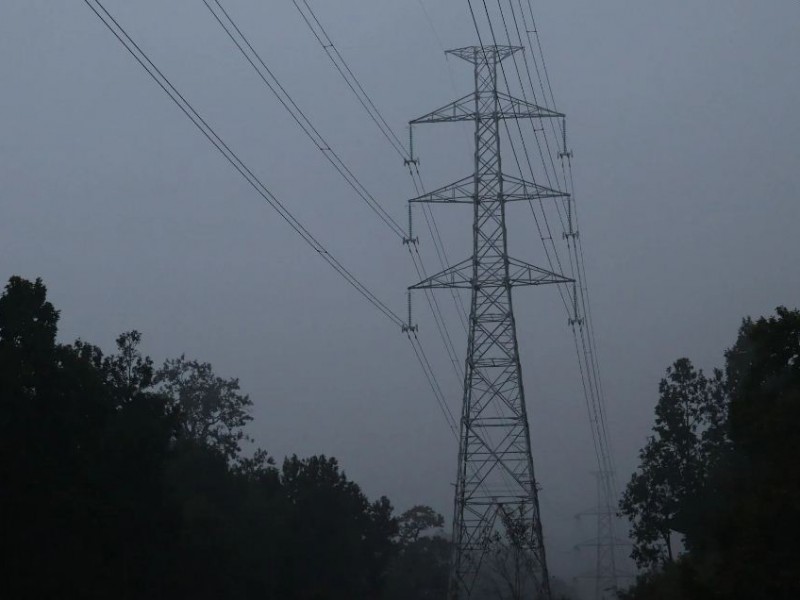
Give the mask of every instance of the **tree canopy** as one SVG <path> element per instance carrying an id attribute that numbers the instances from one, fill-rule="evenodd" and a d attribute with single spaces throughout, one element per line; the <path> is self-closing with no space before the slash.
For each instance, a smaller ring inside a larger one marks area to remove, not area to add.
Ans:
<path id="1" fill-rule="evenodd" d="M 800 597 L 796 535 L 800 530 L 800 439 L 795 428 L 800 416 L 800 311 L 779 307 L 774 316 L 743 320 L 734 344 L 725 354 L 725 369 L 708 381 L 684 359 L 675 363 L 662 383 L 653 436 L 640 454 L 641 466 L 632 477 L 619 507 L 631 520 L 635 559 L 649 570 L 624 597 L 632 599 L 770 598 L 791 599 Z M 668 531 L 681 532 L 686 550 L 677 558 L 669 553 Z"/>
<path id="2" fill-rule="evenodd" d="M 721 371 L 716 371 L 710 379 L 700 370 L 696 370 L 689 359 L 683 357 L 669 367 L 659 386 L 659 400 L 656 406 L 653 434 L 640 452 L 640 468 L 632 476 L 620 503 L 621 512 L 633 523 L 631 533 L 634 543 L 632 556 L 640 567 L 653 567 L 674 559 L 673 533 L 685 534 L 687 525 L 685 511 L 701 488 L 707 475 L 707 466 L 713 462 L 712 456 L 719 451 L 723 439 L 724 417 L 726 411 Z"/>
<path id="3" fill-rule="evenodd" d="M 134 331 L 119 335 L 116 352 L 108 355 L 85 340 L 63 345 L 57 341 L 59 313 L 48 300 L 44 283 L 12 277 L 0 298 L 0 548 L 4 557 L 0 573 L 4 598 L 160 598 L 292 600 L 382 598 L 387 578 L 397 571 L 397 557 L 406 544 L 398 540 L 398 520 L 388 499 L 369 500 L 331 456 L 288 457 L 279 468 L 266 451 L 243 452 L 251 402 L 236 379 L 219 377 L 208 363 L 180 357 L 166 361 L 160 369 L 140 351 L 141 335 Z"/>

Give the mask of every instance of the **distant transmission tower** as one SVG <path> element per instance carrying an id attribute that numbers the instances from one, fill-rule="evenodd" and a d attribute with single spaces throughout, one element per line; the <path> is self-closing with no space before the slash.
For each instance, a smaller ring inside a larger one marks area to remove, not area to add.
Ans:
<path id="1" fill-rule="evenodd" d="M 410 122 L 412 124 L 475 121 L 474 174 L 415 199 L 411 203 L 471 204 L 474 212 L 472 256 L 408 289 L 457 288 L 472 290 L 454 508 L 453 543 L 449 599 L 467 600 L 479 584 L 492 577 L 494 554 L 488 555 L 493 543 L 501 539 L 507 549 L 511 545 L 518 572 L 513 574 L 517 597 L 551 599 L 532 454 L 511 290 L 515 286 L 571 282 L 568 278 L 507 256 L 506 202 L 563 197 L 567 194 L 502 173 L 500 122 L 507 119 L 564 118 L 563 114 L 534 105 L 497 90 L 498 63 L 522 48 L 512 46 L 473 46 L 447 52 L 474 65 L 475 92 Z"/>
<path id="2" fill-rule="evenodd" d="M 594 581 L 594 600 L 612 600 L 616 598 L 620 580 L 630 577 L 618 571 L 616 556 L 617 547 L 630 545 L 616 537 L 614 531 L 616 512 L 614 505 L 613 480 L 612 472 L 600 471 L 595 474 L 597 481 L 597 506 L 593 510 L 582 512 L 577 516 L 591 515 L 597 517 L 597 535 L 594 539 L 581 543 L 578 547 L 593 547 L 596 551 L 596 563 L 594 575 L 584 577 Z"/>

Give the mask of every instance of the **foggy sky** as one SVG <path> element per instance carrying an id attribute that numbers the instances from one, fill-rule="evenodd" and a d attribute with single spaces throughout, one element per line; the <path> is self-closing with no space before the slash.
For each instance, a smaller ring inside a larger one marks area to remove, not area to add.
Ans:
<path id="1" fill-rule="evenodd" d="M 255 404 L 251 436 L 273 455 L 333 454 L 372 498 L 385 493 L 400 511 L 422 502 L 450 516 L 457 449 L 404 336 L 330 270 L 243 181 L 169 101 L 81 1 L 3 0 L 0 17 L 0 276 L 42 277 L 61 316 L 61 341 L 82 337 L 111 352 L 117 333 L 136 328 L 144 334 L 144 350 L 158 361 L 183 353 L 212 363 L 221 375 L 238 377 Z M 743 316 L 768 314 L 778 305 L 798 306 L 800 147 L 800 5 L 796 1 L 684 0 L 662 3 L 539 0 L 534 6 L 558 109 L 568 115 L 584 248 L 619 482 L 627 481 L 651 425 L 658 381 L 671 361 L 686 355 L 706 370 L 719 366 Z M 416 281 L 407 254 L 300 133 L 198 0 L 107 0 L 106 5 L 174 83 L 267 185 L 328 248 L 397 313 L 405 310 L 405 288 Z M 574 553 L 572 545 L 594 535 L 594 522 L 573 517 L 595 503 L 591 441 L 571 338 L 555 289 L 516 289 L 514 297 L 549 561 L 554 574 L 567 578 L 592 568 L 591 552 Z M 312 4 L 336 44 L 399 136 L 408 121 L 471 91 L 470 65 L 444 57 L 443 49 L 477 43 L 465 0 L 408 1 L 342 0 Z M 227 7 L 292 95 L 386 209 L 403 223 L 413 188 L 400 162 L 361 111 L 290 2 L 226 1 Z M 430 126 L 416 131 L 422 174 L 431 188 L 471 173 L 469 126 Z M 414 302 L 423 340 L 454 412 L 458 411 L 460 388 L 420 297 Z M 469 255 L 469 215 L 455 206 L 436 209 L 453 263 Z M 518 257 L 542 265 L 540 245 L 522 208 L 515 208 L 511 242 Z M 466 340 L 453 321 L 456 346 L 463 358 Z"/>

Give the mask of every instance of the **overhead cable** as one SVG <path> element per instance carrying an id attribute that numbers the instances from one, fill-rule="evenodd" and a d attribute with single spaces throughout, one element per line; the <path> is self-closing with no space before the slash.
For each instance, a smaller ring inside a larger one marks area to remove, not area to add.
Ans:
<path id="1" fill-rule="evenodd" d="M 395 134 L 360 83 L 338 50 L 306 0 L 292 0 L 298 11 L 330 59 L 333 64 L 369 115 L 398 154 L 404 159 L 411 158 L 409 153 Z"/>
<path id="2" fill-rule="evenodd" d="M 205 6 L 265 84 L 304 132 L 348 184 L 394 234 L 401 239 L 404 237 L 404 229 L 397 222 L 362 184 L 352 171 L 344 162 L 330 143 L 325 139 L 281 83 L 230 15 L 218 0 L 213 0 L 214 8 L 209 0 L 202 0 Z"/>
<path id="3" fill-rule="evenodd" d="M 296 217 L 273 195 L 253 172 L 223 140 L 150 59 L 102 4 L 101 0 L 84 0 L 84 2 L 158 85 L 181 110 L 219 152 L 263 199 L 280 215 L 282 219 L 346 281 L 389 320 L 399 328 L 404 324 L 403 320 L 365 286 L 308 231 Z"/>
<path id="4" fill-rule="evenodd" d="M 613 472 L 613 458 L 611 454 L 606 423 L 605 402 L 596 354 L 596 345 L 589 315 L 588 294 L 585 278 L 585 266 L 582 249 L 572 228 L 567 231 L 558 205 L 556 205 L 569 252 L 571 269 L 577 282 L 570 303 L 564 303 L 573 331 L 573 335 L 581 373 L 581 379 L 590 420 L 596 458 L 601 469 Z M 538 63 L 535 63 L 538 77 L 545 101 L 543 106 L 555 109 L 549 76 L 546 76 L 549 95 L 544 92 L 545 87 L 538 70 Z M 497 40 L 486 0 L 482 0 L 485 13 L 493 43 L 497 46 Z M 482 46 L 480 27 L 471 0 L 467 0 L 477 35 Z M 547 136 L 546 130 L 543 130 L 547 151 L 554 174 L 558 179 L 552 152 Z M 570 178 L 564 177 L 565 190 L 570 194 L 568 202 L 572 202 L 573 187 L 571 177 L 571 162 L 569 162 Z M 550 170 L 545 162 L 543 148 L 539 146 L 545 175 L 551 188 Z M 508 41 L 512 45 L 508 26 L 499 0 L 498 5 Z M 550 258 L 545 237 L 541 235 L 541 231 L 535 212 L 532 210 L 549 263 Z M 532 177 L 535 177 L 529 158 L 521 127 L 519 132 Z M 524 97 L 525 91 L 519 66 L 515 57 L 514 65 Z M 519 162 L 509 130 L 506 126 L 512 151 L 519 169 Z M 536 97 L 529 66 L 525 60 L 526 69 L 535 101 Z M 511 91 L 503 64 L 501 70 L 506 87 Z M 558 254 L 551 233 L 548 237 L 557 258 Z M 510 1 L 515 22 L 515 27 L 519 35 L 519 27 Z M 562 159 L 569 158 L 565 147 Z M 541 46 L 537 32 L 537 45 L 541 51 Z M 539 144 L 537 132 L 534 127 L 534 136 Z M 547 218 L 542 204 L 543 219 Z M 572 245 L 570 239 L 568 234 L 572 234 Z M 571 303 L 575 310 L 569 309 Z M 578 305 L 582 312 L 578 314 Z M 586 322 L 586 328 L 582 325 Z"/>
<path id="5" fill-rule="evenodd" d="M 290 226 L 311 247 L 343 278 L 395 325 L 402 328 L 406 323 L 394 312 L 390 309 L 367 288 L 312 235 L 270 191 L 213 129 L 151 60 L 148 56 L 104 6 L 100 0 L 84 0 L 85 3 L 156 83 L 200 131 L 204 136 L 253 188 Z M 434 393 L 435 398 L 442 411 L 449 428 L 456 438 L 456 422 L 447 404 L 443 393 L 420 341 L 415 334 L 408 337 L 413 350 Z"/>
<path id="6" fill-rule="evenodd" d="M 425 189 L 419 169 L 419 161 L 414 157 L 411 142 L 408 151 L 404 146 L 358 78 L 336 46 L 318 16 L 306 0 L 292 0 L 303 20 L 332 63 L 339 74 L 382 135 L 406 165 L 417 195 L 423 194 Z M 429 205 L 423 204 L 422 209 L 426 224 L 431 236 L 442 269 L 449 267 L 449 260 L 434 216 Z M 463 329 L 466 331 L 466 310 L 459 296 L 452 289 L 451 292 Z M 444 320 L 441 314 L 433 318 Z"/>

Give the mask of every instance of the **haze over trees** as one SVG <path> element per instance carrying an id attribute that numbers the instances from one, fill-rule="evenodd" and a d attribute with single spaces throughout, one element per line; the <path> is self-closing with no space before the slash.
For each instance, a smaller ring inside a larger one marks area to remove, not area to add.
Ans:
<path id="1" fill-rule="evenodd" d="M 180 356 L 158 367 L 140 351 L 141 335 L 134 331 L 121 334 L 112 355 L 81 339 L 68 345 L 57 341 L 59 312 L 48 300 L 44 283 L 12 276 L 0 298 L 0 543 L 4 558 L 0 572 L 3 598 L 203 598 L 432 600 L 445 597 L 451 548 L 443 517 L 427 506 L 415 506 L 397 516 L 388 498 L 369 499 L 332 456 L 287 457 L 279 464 L 264 449 L 243 450 L 252 402 L 235 380 L 218 376 L 210 364 Z M 797 540 L 800 523 L 800 312 L 779 307 L 774 316 L 744 320 L 722 368 L 707 375 L 684 357 L 669 367 L 660 385 L 653 429 L 620 503 L 620 512 L 631 520 L 632 555 L 644 574 L 620 597 L 634 600 L 800 598 Z M 490 598 L 513 597 L 520 590 L 521 556 L 514 553 L 514 535 L 526 536 L 509 513 L 504 535 L 492 540 L 487 557 L 493 573 L 483 584 Z"/>
<path id="2" fill-rule="evenodd" d="M 397 518 L 387 497 L 371 502 L 331 456 L 287 457 L 280 466 L 262 449 L 246 455 L 242 449 L 251 400 L 240 391 L 238 380 L 218 377 L 209 364 L 180 357 L 158 367 L 139 351 L 140 334 L 132 331 L 118 336 L 116 353 L 108 355 L 84 340 L 65 345 L 57 341 L 59 313 L 48 300 L 44 283 L 11 277 L 0 299 L 0 543 L 4 558 L 0 572 L 0 588 L 5 598 L 194 598 L 250 598 L 292 600 L 372 598 L 438 598 L 446 585 L 448 544 L 444 537 L 427 535 L 442 526 L 442 517 L 427 507 L 415 507 Z"/>
<path id="3" fill-rule="evenodd" d="M 800 418 L 800 311 L 779 307 L 774 316 L 743 320 L 735 343 L 725 354 L 725 368 L 707 377 L 686 359 L 677 360 L 661 383 L 653 435 L 640 453 L 641 466 L 632 476 L 620 504 L 620 511 L 632 521 L 633 557 L 645 573 L 623 599 L 706 599 L 771 598 L 790 599 L 800 597 L 798 535 L 800 527 L 800 439 L 796 428 Z"/>

